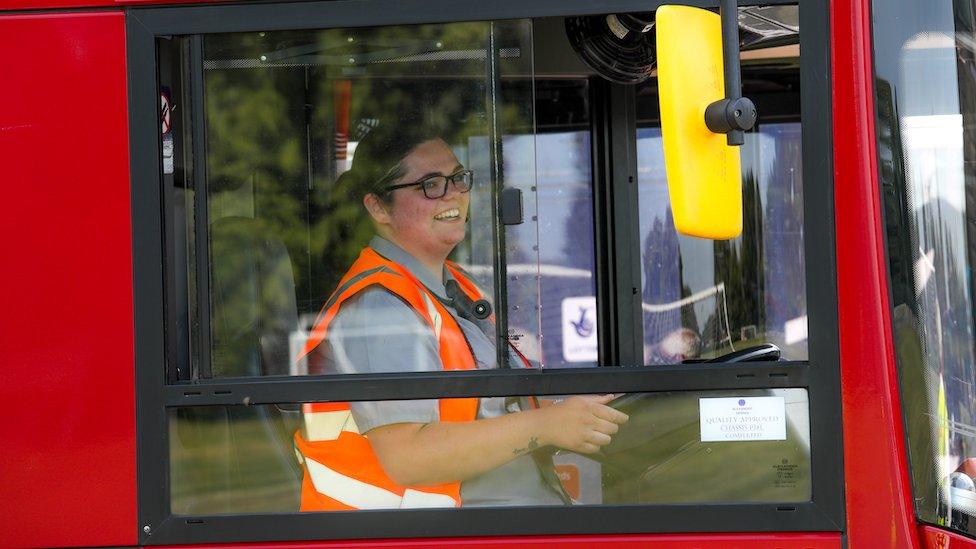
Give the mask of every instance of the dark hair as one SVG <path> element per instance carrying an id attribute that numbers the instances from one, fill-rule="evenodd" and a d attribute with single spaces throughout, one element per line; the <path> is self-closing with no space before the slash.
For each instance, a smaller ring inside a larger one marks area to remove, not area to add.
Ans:
<path id="1" fill-rule="evenodd" d="M 431 128 L 402 121 L 395 123 L 382 123 L 367 134 L 358 144 L 353 155 L 353 162 L 350 169 L 339 177 L 337 185 L 348 186 L 349 195 L 361 199 L 372 192 L 385 202 L 390 202 L 389 193 L 385 191 L 386 187 L 398 181 L 404 174 L 403 160 L 417 147 L 423 143 L 431 140 L 440 139 L 438 133 Z"/>

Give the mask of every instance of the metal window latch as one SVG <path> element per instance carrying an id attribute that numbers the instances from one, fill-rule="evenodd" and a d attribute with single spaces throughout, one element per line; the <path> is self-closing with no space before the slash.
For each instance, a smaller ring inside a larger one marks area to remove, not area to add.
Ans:
<path id="1" fill-rule="evenodd" d="M 517 225 L 523 223 L 523 211 L 522 190 L 517 188 L 509 187 L 501 190 L 500 211 L 501 223 L 505 225 Z"/>

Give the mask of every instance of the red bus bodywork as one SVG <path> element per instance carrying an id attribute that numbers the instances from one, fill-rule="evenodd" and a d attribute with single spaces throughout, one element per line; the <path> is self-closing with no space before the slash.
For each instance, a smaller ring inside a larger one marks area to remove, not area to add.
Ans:
<path id="1" fill-rule="evenodd" d="M 0 277 L 5 313 L 0 335 L 1 397 L 8 414 L 0 423 L 0 487 L 0 546 L 127 546 L 137 545 L 135 408 L 130 203 L 129 165 L 124 7 L 150 2 L 98 0 L 7 0 L 0 11 L 0 45 L 4 84 L 0 89 L 0 157 L 6 175 L 0 215 L 4 264 Z M 797 548 L 870 547 L 976 547 L 976 542 L 917 523 L 913 512 L 893 352 L 875 147 L 869 4 L 868 0 L 834 0 L 830 15 L 838 294 L 845 465 L 847 527 L 843 533 L 721 534 L 675 534 L 276 543 L 277 547 L 429 546 L 434 543 L 469 547 L 536 546 L 608 546 Z"/>

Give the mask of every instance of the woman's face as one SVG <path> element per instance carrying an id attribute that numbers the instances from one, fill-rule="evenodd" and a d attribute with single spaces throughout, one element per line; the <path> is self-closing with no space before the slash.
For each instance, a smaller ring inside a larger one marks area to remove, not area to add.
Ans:
<path id="1" fill-rule="evenodd" d="M 448 184 L 447 194 L 439 199 L 427 199 L 419 186 L 398 189 L 392 192 L 392 204 L 383 208 L 386 215 L 374 215 L 387 237 L 409 252 L 423 260 L 443 261 L 465 236 L 470 193 L 459 193 L 453 184 Z M 433 175 L 452 175 L 463 168 L 445 141 L 438 139 L 424 142 L 413 150 L 402 162 L 405 173 L 395 184 L 412 183 Z"/>

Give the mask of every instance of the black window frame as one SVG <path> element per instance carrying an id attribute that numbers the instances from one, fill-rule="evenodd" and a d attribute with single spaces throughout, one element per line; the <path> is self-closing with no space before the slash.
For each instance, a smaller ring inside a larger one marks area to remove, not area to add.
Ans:
<path id="1" fill-rule="evenodd" d="M 503 535 L 710 532 L 843 531 L 845 527 L 834 223 L 828 10 L 827 0 L 804 0 L 801 4 L 801 109 L 803 149 L 804 208 L 809 360 L 770 363 L 702 364 L 646 368 L 631 366 L 640 363 L 639 280 L 626 258 L 640 249 L 634 225 L 637 205 L 635 87 L 604 83 L 596 85 L 593 122 L 596 259 L 601 335 L 601 363 L 618 367 L 562 370 L 379 374 L 223 379 L 191 382 L 166 379 L 167 365 L 176 351 L 167 338 L 167 299 L 173 292 L 174 260 L 165 248 L 166 201 L 161 185 L 156 41 L 158 37 L 229 32 L 391 25 L 562 16 L 651 10 L 667 1 L 613 0 L 597 3 L 586 0 L 497 0 L 493 2 L 446 0 L 350 0 L 138 8 L 126 9 L 129 100 L 137 432 L 138 541 L 145 544 Z M 325 400 L 368 400 L 622 392 L 770 388 L 805 388 L 809 395 L 812 491 L 810 502 L 530 507 L 442 510 L 408 510 L 176 517 L 169 512 L 168 410 L 185 406 L 255 404 Z M 679 3 L 712 8 L 717 3 L 697 0 Z M 769 0 L 741 5 L 794 4 Z"/>

